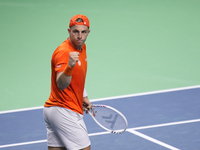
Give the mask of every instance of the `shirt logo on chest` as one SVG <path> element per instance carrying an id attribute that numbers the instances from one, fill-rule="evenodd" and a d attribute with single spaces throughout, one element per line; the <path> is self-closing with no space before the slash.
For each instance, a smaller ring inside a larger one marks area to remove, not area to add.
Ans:
<path id="1" fill-rule="evenodd" d="M 81 65 L 81 61 L 79 59 L 78 64 L 80 67 Z"/>

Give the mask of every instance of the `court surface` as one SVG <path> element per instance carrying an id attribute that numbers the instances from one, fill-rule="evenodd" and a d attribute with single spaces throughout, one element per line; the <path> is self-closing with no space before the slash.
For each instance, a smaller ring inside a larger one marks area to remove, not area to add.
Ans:
<path id="1" fill-rule="evenodd" d="M 112 97 L 101 99 L 95 99 L 91 101 L 96 104 L 106 104 L 118 109 L 126 116 L 129 124 L 127 131 L 119 135 L 108 133 L 103 130 L 91 119 L 89 115 L 84 115 L 84 119 L 88 130 L 92 145 L 92 150 L 119 150 L 123 149 L 127 150 L 131 150 L 135 149 L 140 150 L 144 150 L 148 149 L 153 150 L 163 150 L 167 149 L 178 150 L 198 150 L 200 147 L 200 132 L 199 128 L 200 124 L 200 86 L 189 87 L 151 92 L 130 95 L 126 95 L 118 97 Z M 1 125 L 0 123 L 0 148 L 7 150 L 24 150 L 47 149 L 46 142 L 46 133 L 45 124 L 43 120 L 42 107 L 26 109 L 11 111 L 2 111 L 0 114 Z"/>
<path id="2" fill-rule="evenodd" d="M 107 133 L 98 126 L 88 115 L 84 116 L 92 144 L 92 150 L 163 150 L 167 149 L 200 150 L 200 144 L 200 101 L 200 71 L 199 67 L 200 53 L 200 1 L 196 0 L 185 1 L 181 0 L 122 0 L 104 0 L 98 1 L 86 0 L 82 1 L 78 0 L 69 1 L 63 0 L 54 1 L 48 0 L 0 0 L 0 61 L 1 65 L 0 80 L 0 149 L 11 150 L 35 150 L 46 149 L 46 131 L 42 113 L 42 107 L 49 96 L 51 77 L 51 57 L 54 51 L 68 36 L 67 30 L 70 18 L 77 14 L 84 14 L 90 19 L 91 31 L 86 41 L 88 66 L 86 82 L 86 89 L 90 100 L 97 104 L 107 104 L 121 111 L 127 118 L 129 126 L 125 133 L 117 135 Z"/>

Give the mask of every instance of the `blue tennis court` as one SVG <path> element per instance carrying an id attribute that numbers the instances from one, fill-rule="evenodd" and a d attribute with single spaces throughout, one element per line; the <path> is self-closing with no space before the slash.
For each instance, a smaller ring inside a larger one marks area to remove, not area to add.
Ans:
<path id="1" fill-rule="evenodd" d="M 127 131 L 119 135 L 109 133 L 100 128 L 92 119 L 89 115 L 84 115 L 84 119 L 88 130 L 92 145 L 92 150 L 100 150 L 104 149 L 113 150 L 122 150 L 120 149 L 131 150 L 135 149 L 140 150 L 152 149 L 150 150 L 163 150 L 167 149 L 178 150 L 198 150 L 200 147 L 200 132 L 199 128 L 200 124 L 200 86 L 192 86 L 194 87 L 189 87 L 174 89 L 151 92 L 120 96 L 121 97 L 112 97 L 100 99 L 92 99 L 93 103 L 110 105 L 119 110 L 126 116 L 129 124 Z M 24 150 L 47 149 L 46 142 L 46 131 L 43 119 L 42 107 L 10 111 L 4 111 L 0 112 L 0 148 L 7 150 Z"/>
<path id="2" fill-rule="evenodd" d="M 78 0 L 69 1 L 63 0 L 56 1 L 44 0 L 0 0 L 0 7 L 0 59 L 1 67 L 0 90 L 1 99 L 0 110 L 0 149 L 11 150 L 42 150 L 47 149 L 46 142 L 46 130 L 43 116 L 42 107 L 49 96 L 51 76 L 51 57 L 54 51 L 68 36 L 67 30 L 70 18 L 77 14 L 84 14 L 89 18 L 91 25 L 91 31 L 86 42 L 87 48 L 88 66 L 86 82 L 85 86 L 90 100 L 96 104 L 107 104 L 121 111 L 127 118 L 129 125 L 125 133 L 118 135 L 107 133 L 96 124 L 88 114 L 84 116 L 92 144 L 92 150 L 163 150 L 167 149 L 178 150 L 200 150 L 200 72 L 199 68 L 200 52 L 200 1 L 194 0 L 187 1 L 175 0 L 162 1 L 158 0 L 114 0 L 104 0 L 98 1 L 86 0 L 82 1 Z"/>

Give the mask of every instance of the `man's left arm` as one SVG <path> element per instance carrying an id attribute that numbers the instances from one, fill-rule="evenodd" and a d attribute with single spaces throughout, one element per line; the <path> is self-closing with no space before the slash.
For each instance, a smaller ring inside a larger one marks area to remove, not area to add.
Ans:
<path id="1" fill-rule="evenodd" d="M 84 87 L 83 98 L 83 102 L 85 106 L 83 107 L 87 106 L 87 108 L 91 109 L 92 107 L 92 105 L 88 98 L 87 93 Z"/>

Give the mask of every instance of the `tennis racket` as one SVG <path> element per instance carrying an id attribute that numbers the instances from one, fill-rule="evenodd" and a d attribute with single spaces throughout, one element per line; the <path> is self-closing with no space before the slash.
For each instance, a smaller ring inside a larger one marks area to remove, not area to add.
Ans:
<path id="1" fill-rule="evenodd" d="M 112 133 L 118 134 L 122 133 L 127 129 L 128 125 L 128 123 L 126 117 L 120 112 L 114 108 L 106 105 L 97 104 L 93 104 L 92 107 L 92 109 L 88 110 L 87 108 L 87 110 L 90 115 L 99 126 L 108 131 Z M 84 106 L 86 106 L 85 104 Z"/>

